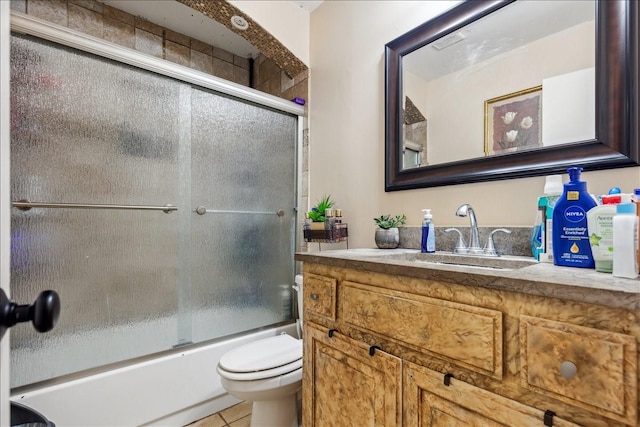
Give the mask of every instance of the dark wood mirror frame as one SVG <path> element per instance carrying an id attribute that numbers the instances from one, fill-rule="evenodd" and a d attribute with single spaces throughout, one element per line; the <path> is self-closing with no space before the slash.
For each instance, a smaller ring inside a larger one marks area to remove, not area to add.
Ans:
<path id="1" fill-rule="evenodd" d="M 385 191 L 391 191 L 527 177 L 564 173 L 569 166 L 582 166 L 585 171 L 637 166 L 640 162 L 639 109 L 640 90 L 639 85 L 639 3 L 635 0 L 596 0 L 596 139 L 542 149 L 403 170 L 401 152 L 403 132 L 401 123 L 402 111 L 402 57 L 511 3 L 516 0 L 492 0 L 488 1 L 467 1 L 386 44 L 385 53 Z"/>

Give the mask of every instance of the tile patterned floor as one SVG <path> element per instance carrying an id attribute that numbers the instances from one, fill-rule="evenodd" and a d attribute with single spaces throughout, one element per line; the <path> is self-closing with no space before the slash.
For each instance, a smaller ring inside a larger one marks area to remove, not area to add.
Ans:
<path id="1" fill-rule="evenodd" d="M 243 402 L 217 413 L 188 425 L 188 427 L 249 427 L 251 416 L 251 409 L 252 405 L 251 402 Z"/>

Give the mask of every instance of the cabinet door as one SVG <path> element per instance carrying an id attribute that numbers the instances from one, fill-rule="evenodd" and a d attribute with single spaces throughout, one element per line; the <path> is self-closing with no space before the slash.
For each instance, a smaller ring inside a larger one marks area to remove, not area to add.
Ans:
<path id="1" fill-rule="evenodd" d="M 304 337 L 303 397 L 303 423 L 305 427 L 321 426 L 325 427 L 362 426 L 401 426 L 401 360 L 378 349 L 370 356 L 370 345 L 349 338 L 336 331 L 330 338 L 328 329 L 309 324 L 305 324 Z"/>
<path id="2" fill-rule="evenodd" d="M 444 384 L 444 374 L 404 361 L 403 365 L 404 377 L 404 420 L 406 426 L 452 427 L 456 426 L 477 427 L 518 426 L 544 426 L 545 412 L 519 403 L 515 401 L 479 388 L 453 378 L 449 379 L 449 386 Z M 554 416 L 551 424 L 556 427 L 577 427 L 578 425 Z"/>

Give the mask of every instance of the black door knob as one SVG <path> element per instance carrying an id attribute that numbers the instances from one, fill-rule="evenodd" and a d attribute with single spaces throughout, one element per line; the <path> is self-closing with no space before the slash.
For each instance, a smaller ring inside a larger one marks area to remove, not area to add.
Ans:
<path id="1" fill-rule="evenodd" d="M 58 295 L 55 291 L 49 290 L 41 292 L 32 305 L 19 305 L 9 300 L 4 292 L 0 288 L 0 339 L 6 329 L 13 326 L 17 323 L 31 321 L 35 329 L 40 332 L 47 332 L 53 329 L 58 319 L 60 312 L 60 300 Z"/>

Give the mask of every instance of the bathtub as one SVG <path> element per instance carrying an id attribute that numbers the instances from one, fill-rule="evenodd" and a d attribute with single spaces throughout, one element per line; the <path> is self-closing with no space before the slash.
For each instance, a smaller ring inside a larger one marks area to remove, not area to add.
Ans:
<path id="1" fill-rule="evenodd" d="M 221 356 L 230 349 L 253 340 L 275 335 L 284 332 L 297 336 L 295 324 L 288 324 L 277 328 L 273 328 L 190 349 L 141 362 L 63 382 L 29 389 L 11 394 L 11 400 L 31 407 L 59 426 L 183 426 L 240 402 L 225 392 L 215 368 Z"/>

